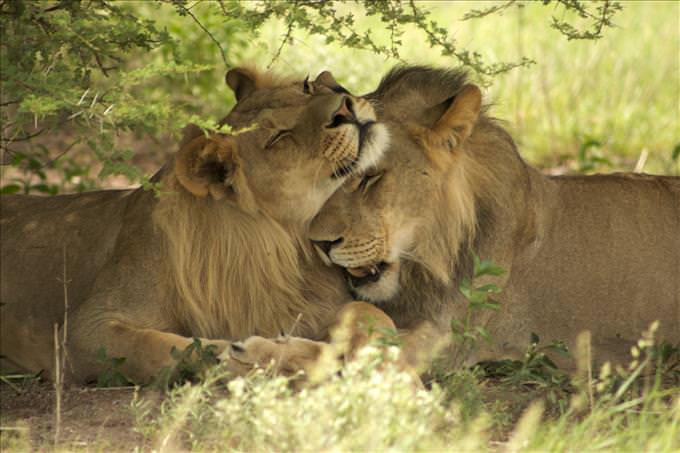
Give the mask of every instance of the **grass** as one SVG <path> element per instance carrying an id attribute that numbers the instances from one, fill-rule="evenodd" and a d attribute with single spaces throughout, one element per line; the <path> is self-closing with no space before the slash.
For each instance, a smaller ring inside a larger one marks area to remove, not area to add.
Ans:
<path id="1" fill-rule="evenodd" d="M 431 389 L 414 391 L 407 376 L 391 368 L 380 367 L 381 358 L 370 350 L 358 363 L 351 364 L 342 376 L 299 392 L 292 391 L 286 378 L 270 376 L 265 369 L 223 384 L 224 373 L 217 369 L 201 384 L 181 386 L 173 390 L 158 411 L 151 411 L 143 400 L 134 401 L 133 407 L 137 417 L 137 429 L 144 433 L 158 452 L 185 449 L 196 451 L 329 451 L 648 451 L 671 452 L 680 450 L 680 387 L 663 388 L 661 375 L 646 375 L 650 370 L 650 360 L 640 360 L 627 369 L 611 372 L 606 369 L 594 380 L 577 385 L 563 396 L 562 411 L 544 401 L 545 389 L 520 388 L 510 383 L 487 379 L 471 371 L 461 371 L 448 375 L 450 379 L 433 384 Z M 590 401 L 588 393 L 596 395 Z"/>
<path id="2" fill-rule="evenodd" d="M 379 349 L 367 348 L 337 376 L 297 392 L 288 378 L 276 376 L 269 370 L 256 370 L 246 377 L 233 379 L 218 365 L 207 371 L 202 381 L 175 386 L 164 394 L 146 392 L 133 398 L 129 408 L 133 429 L 143 437 L 118 448 L 141 451 L 372 451 L 470 451 L 481 452 L 582 451 L 615 452 L 623 451 L 680 452 L 680 348 L 653 344 L 653 326 L 631 351 L 631 361 L 626 367 L 605 365 L 597 372 L 582 369 L 571 376 L 559 369 L 544 355 L 552 347 L 539 345 L 539 338 L 532 338 L 523 361 L 498 361 L 469 369 L 435 372 L 427 390 L 413 388 L 411 377 L 391 365 L 393 361 L 384 362 Z M 28 423 L 3 421 L 0 432 L 0 447 L 3 451 L 52 450 L 110 451 L 112 438 L 104 427 L 93 442 L 66 440 L 53 448 L 51 435 L 36 444 Z M 107 405 L 97 409 L 106 413 Z"/>

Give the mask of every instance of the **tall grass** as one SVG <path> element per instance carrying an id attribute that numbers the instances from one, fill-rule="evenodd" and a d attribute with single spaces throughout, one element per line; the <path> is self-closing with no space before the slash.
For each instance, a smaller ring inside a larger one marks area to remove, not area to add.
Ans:
<path id="1" fill-rule="evenodd" d="M 560 415 L 551 414 L 540 399 L 529 405 L 519 420 L 515 419 L 499 431 L 491 421 L 501 415 L 502 407 L 479 398 L 479 411 L 461 411 L 461 403 L 469 398 L 467 393 L 485 394 L 487 384 L 480 382 L 458 386 L 452 395 L 435 383 L 430 390 L 414 390 L 409 376 L 382 363 L 378 350 L 368 350 L 358 361 L 349 365 L 342 375 L 298 392 L 292 391 L 288 379 L 260 370 L 247 377 L 224 382 L 225 374 L 218 369 L 203 383 L 176 388 L 171 392 L 158 413 L 148 411 L 143 401 L 137 400 L 133 405 L 137 418 L 137 429 L 145 434 L 159 452 L 189 449 L 197 451 L 479 451 L 632 451 L 677 452 L 680 448 L 680 387 L 664 388 L 659 373 L 656 379 L 638 379 L 652 370 L 650 358 L 634 360 L 628 368 L 612 372 L 606 366 L 595 380 L 581 382 L 579 390 L 573 393 L 567 409 Z M 596 396 L 590 401 L 587 385 Z M 468 371 L 460 371 L 461 375 L 470 376 Z"/>

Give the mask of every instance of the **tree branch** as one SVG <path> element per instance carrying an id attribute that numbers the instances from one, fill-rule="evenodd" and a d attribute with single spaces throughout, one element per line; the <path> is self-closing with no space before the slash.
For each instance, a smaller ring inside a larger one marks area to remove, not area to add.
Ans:
<path id="1" fill-rule="evenodd" d="M 221 57 L 226 67 L 228 67 L 228 64 L 225 52 L 219 41 L 213 35 L 198 19 L 190 10 L 182 6 L 181 8 L 183 12 L 191 17 L 194 21 L 210 38 L 216 45 L 220 51 Z"/>
<path id="2" fill-rule="evenodd" d="M 285 45 L 291 38 L 292 33 L 294 26 L 293 19 L 288 21 L 287 29 L 286 33 L 281 43 L 272 59 L 268 65 L 266 69 L 270 69 L 271 67 L 280 56 L 283 49 Z"/>

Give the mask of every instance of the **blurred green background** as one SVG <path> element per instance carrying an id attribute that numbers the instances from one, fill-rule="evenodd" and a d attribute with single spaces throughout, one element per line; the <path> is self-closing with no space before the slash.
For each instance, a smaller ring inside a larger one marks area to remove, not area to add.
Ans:
<path id="1" fill-rule="evenodd" d="M 358 95 L 372 90 L 391 67 L 399 63 L 457 66 L 460 62 L 428 44 L 426 34 L 412 24 L 399 24 L 405 32 L 393 53 L 389 25 L 382 15 L 367 15 L 366 3 L 332 3 L 341 15 L 353 14 L 354 25 L 338 29 L 331 40 L 328 33 L 310 34 L 297 28 L 288 34 L 287 20 L 304 16 L 285 2 L 259 2 L 162 0 L 110 2 L 140 24 L 147 22 L 168 36 L 147 49 L 134 45 L 120 49 L 121 60 L 116 71 L 103 74 L 91 60 L 86 82 L 61 85 L 70 68 L 78 67 L 78 58 L 71 57 L 87 31 L 95 34 L 99 25 L 88 22 L 79 35 L 70 31 L 80 23 L 69 19 L 64 10 L 43 13 L 65 31 L 65 46 L 48 48 L 50 38 L 11 42 L 4 50 L 35 52 L 35 60 L 16 70 L 10 58 L 3 58 L 3 99 L 23 90 L 19 108 L 3 107 L 4 137 L 28 135 L 42 128 L 49 131 L 25 143 L 4 142 L 2 174 L 2 190 L 51 193 L 86 190 L 99 186 L 128 186 L 153 173 L 173 150 L 181 127 L 190 121 L 219 120 L 233 107 L 234 97 L 224 83 L 224 73 L 231 67 L 248 64 L 286 74 L 314 76 L 327 68 L 349 89 Z M 505 121 L 526 159 L 551 174 L 631 171 L 680 175 L 680 2 L 625 1 L 613 17 L 614 27 L 605 27 L 599 40 L 569 40 L 550 24 L 555 19 L 586 28 L 589 20 L 564 7 L 565 2 L 515 2 L 421 1 L 417 6 L 431 11 L 430 19 L 446 30 L 458 49 L 478 53 L 485 64 L 533 59 L 533 63 L 491 77 L 472 72 L 485 91 L 486 100 L 493 105 L 492 114 Z M 360 36 L 369 30 L 375 42 L 388 50 L 379 54 L 340 45 L 342 35 L 356 29 Z M 259 5 L 277 11 L 256 27 L 249 16 Z M 495 6 L 504 8 L 483 18 L 465 20 L 466 13 Z M 44 9 L 74 4 L 66 0 L 35 3 L 17 0 Z M 41 91 L 22 87 L 24 72 L 35 79 L 38 87 L 50 87 Z M 57 80 L 54 61 L 65 62 Z M 118 33 L 135 28 L 123 20 L 119 29 Z M 115 45 L 115 37 L 107 43 L 105 32 L 100 45 Z M 23 33 L 41 33 L 40 27 L 28 28 Z M 592 10 L 603 3 L 585 2 Z M 7 13 L 1 19 L 14 20 Z"/>
<path id="2" fill-rule="evenodd" d="M 569 41 L 549 26 L 551 17 L 561 11 L 535 3 L 476 20 L 461 20 L 468 10 L 488 7 L 493 2 L 418 2 L 432 10 L 434 19 L 449 29 L 460 47 L 480 53 L 486 61 L 517 61 L 526 56 L 536 63 L 495 76 L 486 89 L 486 99 L 494 104 L 493 113 L 507 123 L 524 156 L 533 164 L 571 171 L 608 170 L 632 171 L 641 155 L 648 154 L 643 171 L 659 173 L 678 173 L 678 164 L 672 160 L 673 149 L 680 141 L 680 2 L 631 1 L 622 3 L 623 9 L 614 18 L 616 27 L 605 31 L 603 39 L 593 41 Z M 260 67 L 287 73 L 314 75 L 325 69 L 331 70 L 338 80 L 356 93 L 368 92 L 376 86 L 380 77 L 399 60 L 326 43 L 323 37 L 293 33 L 293 43 L 285 45 L 276 61 L 272 62 L 286 32 L 285 23 L 270 20 L 254 40 L 243 39 L 244 33 L 212 10 L 217 6 L 205 4 L 194 7 L 194 13 L 223 45 L 229 64 L 255 63 Z M 196 62 L 214 64 L 221 61 L 219 49 L 199 27 L 177 16 L 170 6 L 139 3 L 134 6 L 140 14 L 166 25 L 169 32 L 180 40 L 182 52 Z M 222 82 L 225 68 L 219 66 L 198 80 L 185 81 L 207 114 L 220 116 L 232 106 L 233 98 Z M 444 66 L 453 64 L 451 59 L 440 55 L 439 50 L 428 46 L 422 33 L 411 27 L 404 36 L 400 54 L 404 62 Z M 386 43 L 388 32 L 377 23 L 367 23 Z"/>

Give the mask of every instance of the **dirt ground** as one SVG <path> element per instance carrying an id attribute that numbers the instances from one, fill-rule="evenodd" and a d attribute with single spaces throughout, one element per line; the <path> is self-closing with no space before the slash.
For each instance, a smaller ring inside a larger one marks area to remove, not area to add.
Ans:
<path id="1" fill-rule="evenodd" d="M 134 415 L 130 404 L 134 397 L 135 387 L 111 388 L 73 387 L 64 390 L 62 394 L 62 414 L 59 450 L 131 451 L 138 447 L 142 450 L 149 446 L 143 436 L 134 430 Z M 0 450 L 23 451 L 44 451 L 53 448 L 55 433 L 55 391 L 52 383 L 34 379 L 17 386 L 20 392 L 5 383 L 0 383 Z M 153 400 L 156 396 L 152 390 L 140 390 L 141 396 Z"/>

